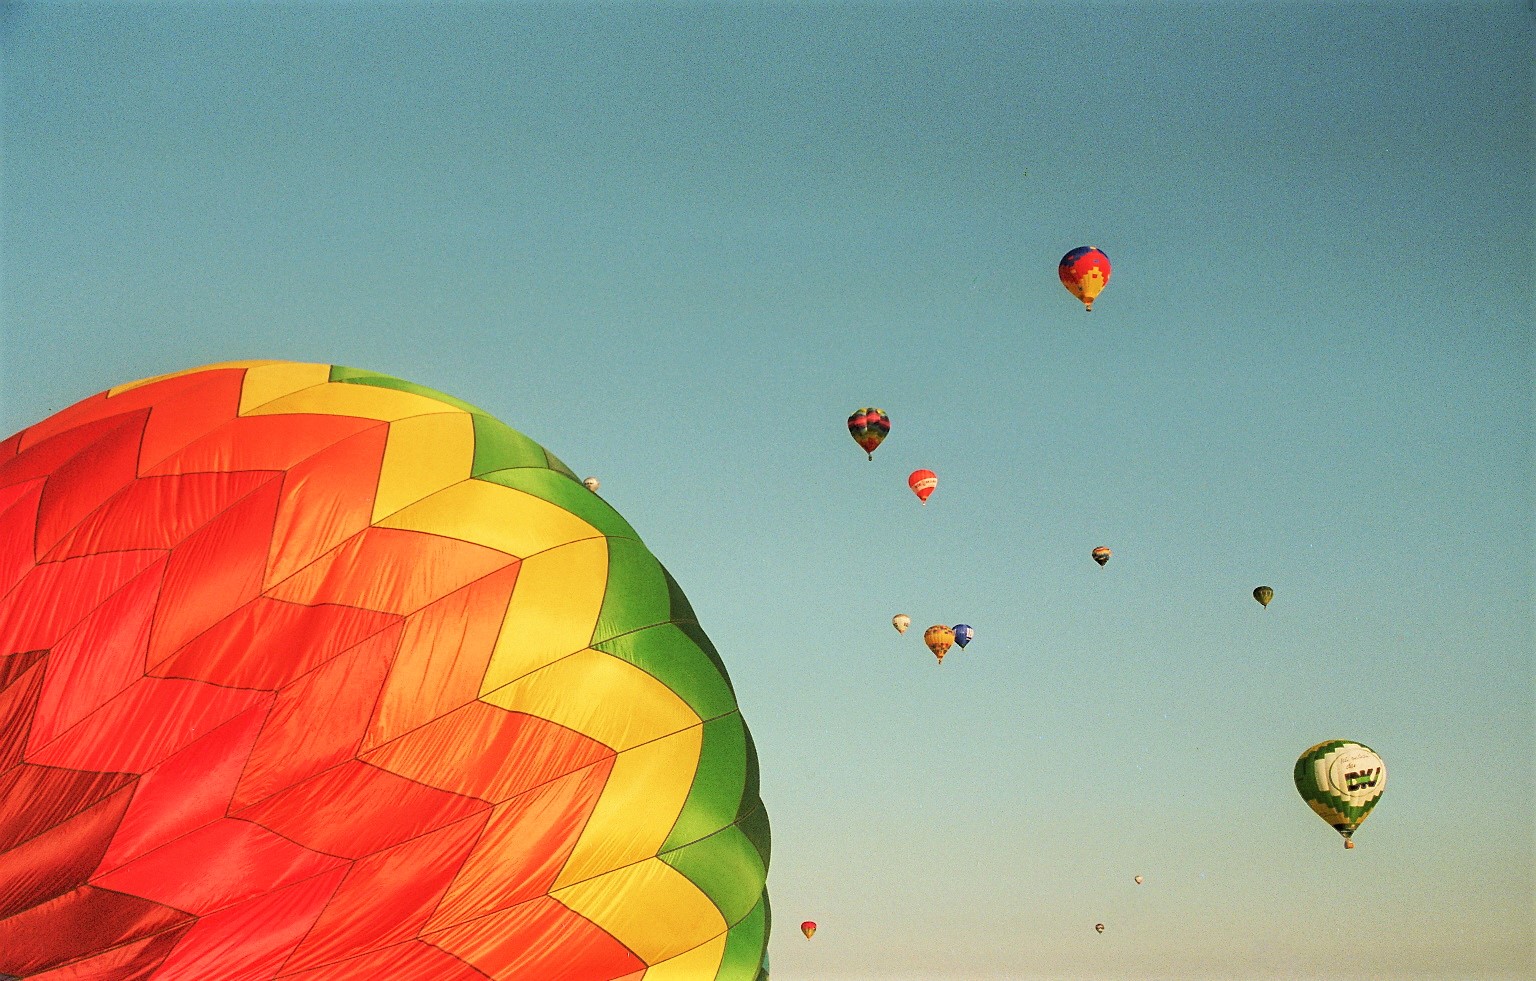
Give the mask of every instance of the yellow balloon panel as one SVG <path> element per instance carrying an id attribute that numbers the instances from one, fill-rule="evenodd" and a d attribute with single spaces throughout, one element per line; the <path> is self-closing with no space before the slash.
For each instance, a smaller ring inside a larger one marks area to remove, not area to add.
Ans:
<path id="1" fill-rule="evenodd" d="M 261 410 L 268 404 L 297 392 L 326 385 L 330 375 L 330 366 L 326 365 L 275 362 L 253 367 L 246 371 L 242 385 L 239 407 L 239 415 L 264 414 Z M 319 412 L 330 414 L 328 409 L 321 408 Z"/>
<path id="2" fill-rule="evenodd" d="M 655 964 L 691 950 L 723 934 L 727 926 L 718 909 L 690 880 L 658 858 L 650 858 L 587 881 L 550 891 L 552 896 L 605 929 L 647 963 Z"/>
<path id="3" fill-rule="evenodd" d="M 700 755 L 703 727 L 699 725 L 626 751 L 618 756 L 604 793 L 556 884 L 556 888 L 588 879 L 658 854 L 687 798 Z"/>
<path id="4" fill-rule="evenodd" d="M 563 508 L 522 491 L 481 480 L 461 480 L 379 521 L 379 526 L 416 530 L 479 543 L 525 559 L 576 541 L 598 538 L 601 534 L 588 523 Z M 525 564 L 525 575 L 546 575 L 533 572 L 536 567 Z M 606 547 L 602 577 L 606 580 Z M 580 648 L 586 646 L 587 638 L 583 638 Z"/>
<path id="5" fill-rule="evenodd" d="M 474 436 L 472 416 L 464 412 L 441 412 L 398 419 L 390 425 L 372 513 L 375 522 L 452 485 L 469 480 L 473 468 Z"/>
<path id="6" fill-rule="evenodd" d="M 443 402 L 415 393 L 377 386 L 324 382 L 258 403 L 246 410 L 243 392 L 241 411 L 243 415 L 298 414 L 323 414 L 393 421 L 413 416 L 442 413 L 446 407 Z"/>
<path id="7" fill-rule="evenodd" d="M 493 656 L 481 686 L 482 696 L 558 659 L 588 647 L 605 594 L 608 565 L 607 539 L 601 537 L 574 542 L 523 559 L 518 581 L 504 619 Z"/>
<path id="8" fill-rule="evenodd" d="M 644 981 L 697 981 L 702 978 L 713 978 L 718 970 L 723 959 L 727 937 L 723 933 L 701 945 L 649 968 L 645 974 Z"/>
<path id="9" fill-rule="evenodd" d="M 483 696 L 483 700 L 511 711 L 521 712 L 560 724 L 621 752 L 701 723 L 697 715 L 679 696 L 652 676 L 618 657 L 588 648 L 561 659 Z M 570 698 L 573 691 L 582 693 L 579 699 Z"/>

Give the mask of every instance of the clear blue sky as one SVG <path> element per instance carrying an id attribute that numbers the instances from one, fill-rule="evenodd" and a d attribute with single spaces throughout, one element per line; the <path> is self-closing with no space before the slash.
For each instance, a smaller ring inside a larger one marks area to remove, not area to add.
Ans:
<path id="1" fill-rule="evenodd" d="M 4 153 L 0 437 L 116 382 L 209 362 L 268 356 L 358 365 L 418 381 L 481 405 L 591 474 L 681 583 L 725 657 L 760 752 L 773 829 L 774 977 L 788 981 L 1021 978 L 1536 978 L 1536 534 L 1536 17 L 1525 0 L 1359 3 L 1127 3 L 893 4 L 5 4 L 0 10 Z M 1365 741 L 1387 759 L 1391 785 L 1350 853 L 1290 784 L 1295 755 L 1331 736 Z M 1115 273 L 1091 316 L 1056 282 L 1056 260 L 1078 244 L 1105 249 Z M 844 417 L 864 404 L 886 408 L 895 430 L 870 463 L 847 436 Z M 938 667 L 921 644 L 923 626 L 972 623 L 977 640 Z M 904 486 L 917 466 L 942 479 L 926 508 Z M 1248 595 L 1261 582 L 1277 593 L 1266 611 Z M 903 638 L 888 625 L 897 611 L 917 621 Z M 1100 543 L 1116 551 L 1103 571 L 1088 556 Z"/>

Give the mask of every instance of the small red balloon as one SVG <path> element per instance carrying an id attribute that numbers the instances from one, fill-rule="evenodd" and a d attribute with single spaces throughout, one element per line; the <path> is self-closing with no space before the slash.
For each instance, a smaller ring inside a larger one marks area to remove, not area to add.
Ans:
<path id="1" fill-rule="evenodd" d="M 911 472 L 909 476 L 908 485 L 924 505 L 936 487 L 938 479 L 935 473 L 930 470 L 922 469 Z"/>

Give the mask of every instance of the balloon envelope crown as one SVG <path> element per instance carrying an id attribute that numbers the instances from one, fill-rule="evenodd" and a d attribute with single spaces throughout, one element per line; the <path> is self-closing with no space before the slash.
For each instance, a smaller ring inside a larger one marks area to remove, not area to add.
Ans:
<path id="1" fill-rule="evenodd" d="M 554 977 L 580 965 L 585 977 L 637 976 L 650 968 L 713 977 L 756 977 L 766 951 L 768 820 L 757 792 L 756 759 L 723 665 L 678 586 L 623 518 L 542 446 L 470 404 L 398 378 L 341 366 L 260 361 L 211 366 L 120 386 L 81 401 L 0 443 L 0 703 L 6 706 L 12 773 L 25 785 L 0 811 L 0 859 L 11 882 L 48 882 L 47 894 L 0 910 L 0 975 L 41 976 L 83 967 L 91 976 L 263 978 L 324 972 L 343 949 L 356 976 L 455 975 Z"/>

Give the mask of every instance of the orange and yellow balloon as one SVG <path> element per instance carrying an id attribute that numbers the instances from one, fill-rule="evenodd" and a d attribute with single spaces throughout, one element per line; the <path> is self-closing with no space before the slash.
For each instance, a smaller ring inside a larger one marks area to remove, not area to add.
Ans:
<path id="1" fill-rule="evenodd" d="M 399 379 L 341 366 L 252 360 L 115 386 L 0 441 L 0 978 L 140 981 L 635 978 L 758 979 L 768 937 L 769 822 L 759 796 L 755 753 L 720 659 L 677 585 L 624 519 L 544 447 L 466 402 Z M 570 397 L 527 390 L 528 401 Z"/>
<path id="2" fill-rule="evenodd" d="M 956 637 L 954 631 L 946 625 L 934 625 L 926 630 L 924 636 L 925 643 L 941 664 L 945 656 L 955 642 Z"/>
<path id="3" fill-rule="evenodd" d="M 1111 265 L 1106 254 L 1095 247 L 1079 247 L 1069 251 L 1059 262 L 1058 273 L 1062 284 L 1083 303 L 1088 312 L 1092 311 L 1094 301 L 1110 279 Z"/>

